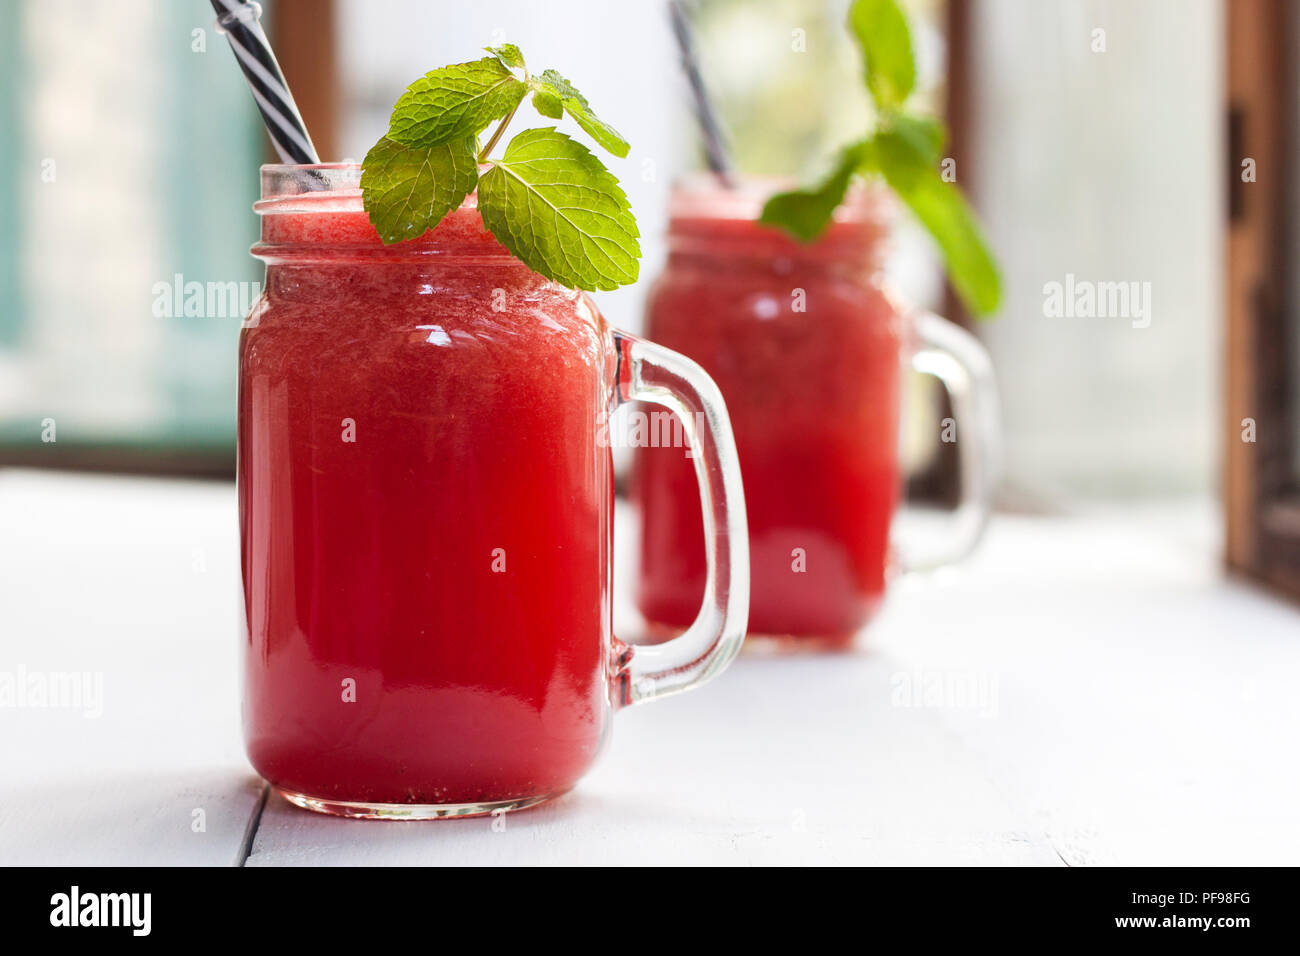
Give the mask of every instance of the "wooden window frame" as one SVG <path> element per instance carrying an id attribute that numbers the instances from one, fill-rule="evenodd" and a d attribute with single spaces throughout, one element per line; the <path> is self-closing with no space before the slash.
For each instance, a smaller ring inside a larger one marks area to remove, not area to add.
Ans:
<path id="1" fill-rule="evenodd" d="M 1300 248 L 1297 218 L 1300 178 L 1296 50 L 1300 13 L 1290 0 L 1225 0 L 1224 15 L 1227 33 L 1227 124 L 1228 176 L 1224 433 L 1225 471 L 1226 560 L 1230 570 L 1300 599 L 1300 489 L 1295 472 L 1299 420 L 1294 405 L 1296 367 L 1292 338 L 1300 333 L 1300 306 L 1291 277 Z M 1255 160 L 1255 182 L 1242 181 L 1243 160 Z M 1254 442 L 1246 439 L 1253 420 Z"/>
<path id="2" fill-rule="evenodd" d="M 957 170 L 965 171 L 969 151 L 971 120 L 971 99 L 969 94 L 972 64 L 971 35 L 971 7 L 974 0 L 947 0 L 943 13 L 946 48 L 946 68 L 943 102 L 945 121 L 949 132 L 946 155 L 955 161 Z M 946 508 L 955 508 L 960 500 L 960 468 L 957 444 L 949 442 L 940 442 L 932 459 L 926 467 L 906 478 L 906 497 L 912 501 L 921 501 Z M 941 311 L 944 317 L 968 330 L 974 329 L 971 317 L 949 281 L 945 281 Z M 953 414 L 950 398 L 945 391 L 938 396 L 937 417 L 941 420 Z"/>
<path id="3" fill-rule="evenodd" d="M 274 0 L 268 7 L 269 22 L 267 29 L 279 63 L 322 162 L 339 162 L 343 157 L 338 153 L 341 104 L 338 46 L 338 12 L 334 0 Z M 278 162 L 268 141 L 268 162 Z"/>

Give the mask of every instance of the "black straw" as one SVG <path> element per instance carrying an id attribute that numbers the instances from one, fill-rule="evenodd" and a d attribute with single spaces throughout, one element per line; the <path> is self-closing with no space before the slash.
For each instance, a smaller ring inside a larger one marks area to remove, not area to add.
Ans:
<path id="1" fill-rule="evenodd" d="M 696 116 L 704 142 L 707 164 L 728 188 L 735 188 L 734 168 L 727 149 L 722 128 L 700 72 L 695 50 L 692 30 L 680 0 L 668 0 L 670 18 L 679 49 L 681 65 L 690 85 L 694 99 Z"/>
<path id="2" fill-rule="evenodd" d="M 225 34 L 253 95 L 273 144 L 282 162 L 286 164 L 318 164 L 320 160 L 259 21 L 261 5 L 243 0 L 210 0 L 218 16 L 218 30 Z"/>

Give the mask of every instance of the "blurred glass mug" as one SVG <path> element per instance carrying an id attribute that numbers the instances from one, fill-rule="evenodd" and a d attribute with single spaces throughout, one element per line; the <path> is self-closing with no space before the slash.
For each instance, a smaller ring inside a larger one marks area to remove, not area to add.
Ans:
<path id="1" fill-rule="evenodd" d="M 975 546 L 987 522 L 999 436 L 996 388 L 988 354 L 973 336 L 937 315 L 905 309 L 885 288 L 881 271 L 894 205 L 887 193 L 864 189 L 853 195 L 821 238 L 807 245 L 756 221 L 772 183 L 748 182 L 733 190 L 723 190 L 711 176 L 679 183 L 671 201 L 668 265 L 648 296 L 646 335 L 698 361 L 721 387 L 735 432 L 747 503 L 752 579 L 748 640 L 783 648 L 844 648 L 879 607 L 888 578 L 897 570 L 930 569 L 963 557 Z M 642 510 L 641 563 L 637 601 L 654 637 L 670 634 L 690 623 L 708 574 L 698 541 L 699 505 L 694 501 L 690 466 L 679 449 L 640 442 L 635 463 L 634 488 Z M 900 490 L 899 431 L 904 364 L 939 378 L 949 395 L 956 422 L 945 423 L 958 439 L 961 496 L 942 552 L 922 556 L 890 540 Z"/>
<path id="2" fill-rule="evenodd" d="M 743 642 L 749 594 L 743 494 L 732 433 L 716 386 L 693 361 L 608 326 L 587 296 L 546 280 L 509 254 L 484 227 L 472 195 L 423 238 L 383 247 L 362 206 L 357 165 L 262 167 L 261 240 L 252 251 L 267 263 L 265 289 L 241 331 L 239 359 L 238 486 L 244 596 L 244 731 L 249 758 L 257 771 L 296 805 L 344 816 L 417 819 L 490 813 L 532 805 L 569 789 L 597 758 L 616 708 L 696 686 L 724 669 Z M 613 482 L 606 415 L 630 399 L 660 403 L 694 424 L 688 433 L 704 515 L 694 541 L 706 554 L 708 584 L 690 627 L 679 639 L 659 647 L 629 647 L 611 634 Z"/>

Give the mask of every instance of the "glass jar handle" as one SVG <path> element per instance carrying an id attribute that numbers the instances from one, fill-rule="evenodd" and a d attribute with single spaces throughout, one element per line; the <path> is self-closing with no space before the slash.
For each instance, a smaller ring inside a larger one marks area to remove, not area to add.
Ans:
<path id="1" fill-rule="evenodd" d="M 711 378 L 697 363 L 673 351 L 616 330 L 613 334 L 618 362 L 610 410 L 627 401 L 638 400 L 665 406 L 677 415 L 689 444 L 701 492 L 707 575 L 703 605 L 689 629 L 663 644 L 623 646 L 614 671 L 615 704 L 621 706 L 641 702 L 696 687 L 720 673 L 736 657 L 745 637 L 749 607 L 749 547 L 743 488 L 733 433 L 721 393 Z"/>
<path id="2" fill-rule="evenodd" d="M 936 377 L 949 395 L 954 419 L 943 426 L 952 429 L 959 455 L 959 503 L 948 520 L 951 527 L 946 546 L 926 554 L 912 553 L 906 548 L 898 549 L 897 566 L 900 571 L 928 571 L 959 560 L 973 551 L 988 524 L 1001 449 L 1001 433 L 997 389 L 990 356 L 976 338 L 961 327 L 931 312 L 920 313 L 913 318 L 913 332 L 917 345 L 910 356 L 912 369 Z"/>

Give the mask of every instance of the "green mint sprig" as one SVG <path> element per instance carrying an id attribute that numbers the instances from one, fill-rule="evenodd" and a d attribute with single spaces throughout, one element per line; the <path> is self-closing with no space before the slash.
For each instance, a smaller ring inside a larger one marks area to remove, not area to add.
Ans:
<path id="1" fill-rule="evenodd" d="M 630 144 L 611 126 L 596 116 L 585 96 L 554 69 L 532 76 L 517 45 L 508 44 L 486 49 L 491 56 L 434 70 L 412 83 L 395 104 L 386 135 L 373 146 L 362 163 L 361 186 L 364 206 L 383 243 L 390 244 L 424 235 L 477 188 L 479 212 L 487 229 L 514 255 L 537 272 L 568 287 L 604 291 L 637 281 L 640 255 L 639 232 L 625 194 L 615 177 L 586 146 L 551 127 L 526 130 L 514 136 L 499 159 L 491 155 L 525 97 L 531 92 L 533 107 L 543 116 L 557 120 L 567 113 L 596 143 L 619 158 L 626 157 Z M 478 139 L 490 124 L 500 121 L 482 148 Z"/>
<path id="2" fill-rule="evenodd" d="M 938 170 L 946 137 L 943 125 L 934 119 L 905 111 L 905 104 L 914 89 L 916 75 L 909 24 L 895 0 L 854 0 L 849 12 L 849 27 L 863 52 L 865 82 L 877 110 L 877 123 L 867 136 L 843 149 L 832 171 L 818 186 L 773 195 L 764 208 L 759 221 L 781 228 L 802 241 L 812 241 L 825 230 L 856 176 L 883 178 L 933 237 L 942 253 L 953 286 L 968 308 L 983 316 L 996 310 L 1001 298 L 1001 279 L 973 212 L 954 183 L 945 181 Z"/>

